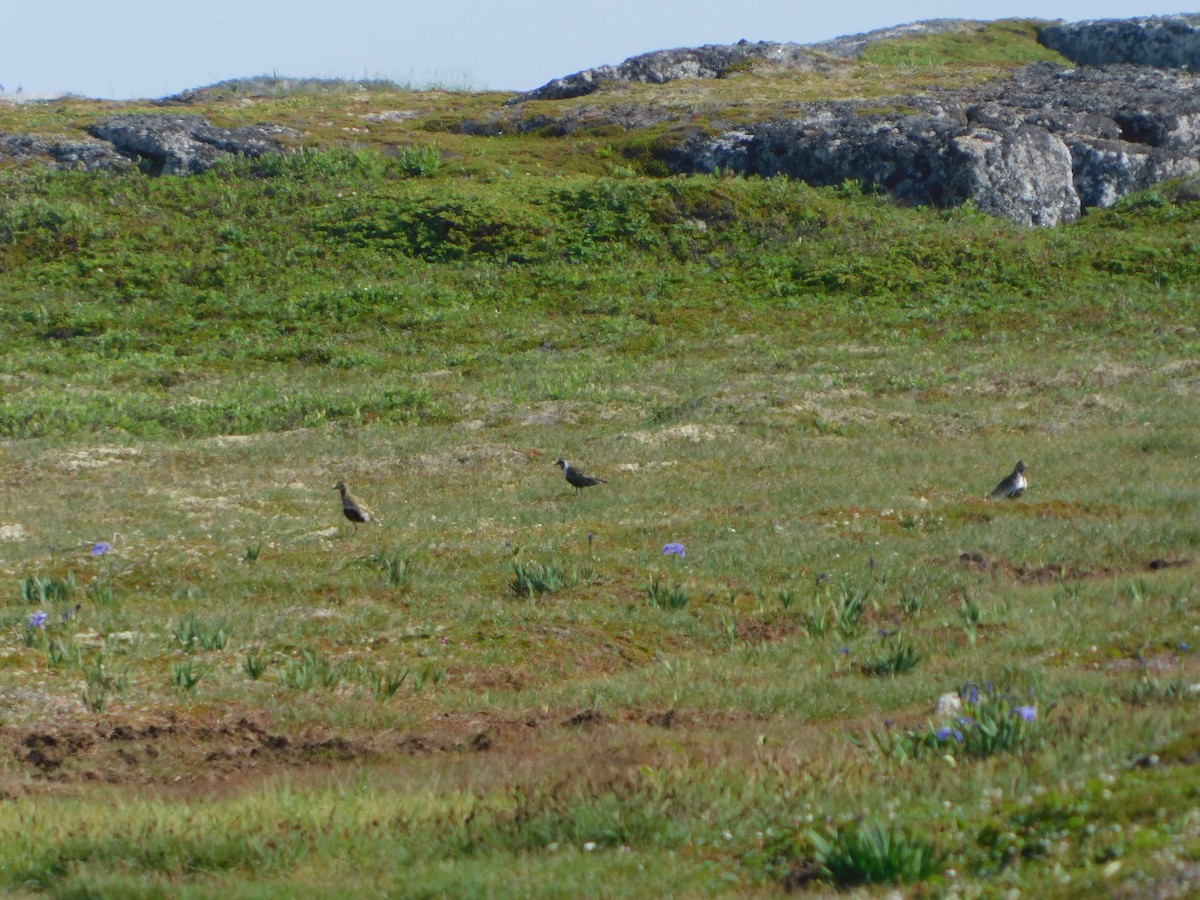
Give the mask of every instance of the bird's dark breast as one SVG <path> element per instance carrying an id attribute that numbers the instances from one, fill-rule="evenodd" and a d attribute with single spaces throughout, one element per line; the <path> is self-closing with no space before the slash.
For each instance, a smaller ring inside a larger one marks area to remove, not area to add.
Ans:
<path id="1" fill-rule="evenodd" d="M 365 523 L 367 520 L 365 516 L 357 509 L 344 509 L 344 513 L 347 519 L 356 523 Z"/>

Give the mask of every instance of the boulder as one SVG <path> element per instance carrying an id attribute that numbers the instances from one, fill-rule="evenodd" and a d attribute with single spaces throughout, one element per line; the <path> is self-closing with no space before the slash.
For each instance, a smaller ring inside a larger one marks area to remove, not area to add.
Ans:
<path id="1" fill-rule="evenodd" d="M 761 176 L 784 175 L 820 186 L 855 180 L 907 204 L 949 207 L 971 200 L 979 208 L 1026 225 L 1047 226 L 1072 221 L 1087 207 L 1107 207 L 1126 194 L 1200 170 L 1200 78 L 1189 74 L 1130 66 L 1075 70 L 1052 64 L 1037 64 L 1018 71 L 1013 77 L 968 91 L 945 91 L 934 96 L 893 98 L 892 105 L 903 112 L 886 113 L 857 101 L 808 104 L 800 114 L 728 130 L 716 135 L 690 135 L 664 154 L 674 172 L 729 172 Z"/>
<path id="2" fill-rule="evenodd" d="M 1039 29 L 1039 41 L 1078 65 L 1101 66 L 1116 64 L 1132 64 L 1161 68 L 1176 68 L 1200 72 L 1200 14 L 1176 15 L 1118 20 L 1099 20 L 1070 23 L 1056 23 Z"/>
<path id="3" fill-rule="evenodd" d="M 553 80 L 534 90 L 520 94 L 507 103 L 516 104 L 532 100 L 556 100 L 580 97 L 597 90 L 603 83 L 620 84 L 641 83 L 660 84 L 687 78 L 720 78 L 732 70 L 749 64 L 762 63 L 809 70 L 831 68 L 826 57 L 846 59 L 858 57 L 865 48 L 876 42 L 917 35 L 966 30 L 979 25 L 968 20 L 939 19 L 898 26 L 840 38 L 812 45 L 742 40 L 737 43 L 655 51 L 632 57 L 617 65 L 607 65 L 584 70 Z"/>
<path id="4" fill-rule="evenodd" d="M 132 164 L 131 160 L 122 155 L 109 143 L 64 135 L 17 134 L 0 136 L 0 157 L 18 161 L 48 162 L 57 168 L 90 171 L 128 169 Z"/>
<path id="5" fill-rule="evenodd" d="M 632 57 L 617 65 L 607 65 L 580 71 L 551 81 L 536 89 L 519 95 L 507 102 L 513 104 L 534 100 L 553 100 L 574 98 L 591 93 L 607 82 L 617 84 L 642 83 L 661 84 L 682 78 L 720 78 L 733 66 L 755 61 L 766 61 L 789 66 L 812 66 L 814 59 L 809 47 L 788 43 L 749 42 L 744 40 L 734 44 L 660 50 Z"/>
<path id="6" fill-rule="evenodd" d="M 145 161 L 151 174 L 185 175 L 206 171 L 219 159 L 230 154 L 257 157 L 270 152 L 281 152 L 285 148 L 278 138 L 285 135 L 299 137 L 300 133 L 292 129 L 276 125 L 259 125 L 230 129 L 216 127 L 199 115 L 126 115 L 109 118 L 86 129 L 92 136 L 108 142 L 121 154 L 131 159 Z"/>

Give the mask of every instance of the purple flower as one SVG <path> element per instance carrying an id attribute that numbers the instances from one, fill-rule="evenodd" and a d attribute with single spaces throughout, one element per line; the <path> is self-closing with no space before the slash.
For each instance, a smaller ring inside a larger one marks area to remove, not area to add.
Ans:
<path id="1" fill-rule="evenodd" d="M 1189 648 L 1189 644 L 1186 642 L 1181 642 L 1179 645 L 1179 651 L 1187 651 Z"/>
<path id="2" fill-rule="evenodd" d="M 1013 714 L 1021 717 L 1024 721 L 1029 722 L 1036 720 L 1037 712 L 1036 707 L 1032 706 L 1018 706 L 1013 709 Z"/>
<path id="3" fill-rule="evenodd" d="M 838 651 L 839 654 L 846 655 L 850 654 L 850 648 L 847 646 L 842 646 Z"/>
<path id="4" fill-rule="evenodd" d="M 972 684 L 968 686 L 967 691 L 966 702 L 970 705 L 974 705 L 978 703 L 979 697 L 979 689 L 977 685 Z"/>
<path id="5" fill-rule="evenodd" d="M 975 725 L 974 719 L 968 716 L 956 717 L 956 722 L 963 727 L 971 727 Z"/>
<path id="6" fill-rule="evenodd" d="M 885 638 L 890 636 L 891 632 L 887 629 L 883 628 L 879 628 L 877 631 L 878 635 Z"/>
<path id="7" fill-rule="evenodd" d="M 675 542 L 665 544 L 662 551 L 664 555 L 676 555 L 680 557 L 686 557 L 685 545 Z"/>
<path id="8" fill-rule="evenodd" d="M 962 742 L 964 738 L 960 730 L 947 727 L 941 727 L 935 733 L 935 737 L 941 742 L 953 737 L 956 742 Z"/>
<path id="9" fill-rule="evenodd" d="M 111 550 L 113 546 L 109 543 L 104 541 L 99 541 L 92 546 L 91 553 L 94 557 L 98 557 L 102 556 Z"/>
<path id="10" fill-rule="evenodd" d="M 44 627 L 48 617 L 46 612 L 40 610 L 28 616 L 27 627 L 31 629 Z"/>

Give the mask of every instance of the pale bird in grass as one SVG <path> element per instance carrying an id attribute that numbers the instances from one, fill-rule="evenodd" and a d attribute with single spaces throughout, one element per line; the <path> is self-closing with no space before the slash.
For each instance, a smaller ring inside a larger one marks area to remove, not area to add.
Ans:
<path id="1" fill-rule="evenodd" d="M 1000 482 L 990 495 L 992 499 L 1008 498 L 1013 499 L 1021 496 L 1028 487 L 1028 481 L 1024 474 L 1027 467 L 1023 461 L 1018 461 L 1011 474 Z"/>
<path id="2" fill-rule="evenodd" d="M 554 463 L 562 468 L 564 476 L 567 481 L 575 490 L 577 494 L 584 488 L 607 482 L 603 479 L 588 475 L 574 468 L 564 458 L 560 458 Z"/>
<path id="3" fill-rule="evenodd" d="M 358 524 L 374 522 L 379 522 L 378 517 L 364 504 L 352 496 L 344 482 L 340 481 L 334 487 L 341 495 L 343 514 L 357 528 Z"/>

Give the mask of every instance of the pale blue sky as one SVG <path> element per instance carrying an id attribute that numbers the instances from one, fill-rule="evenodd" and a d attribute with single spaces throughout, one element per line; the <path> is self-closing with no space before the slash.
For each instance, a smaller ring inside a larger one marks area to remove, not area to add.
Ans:
<path id="1" fill-rule="evenodd" d="M 931 18 L 1033 18 L 1077 20 L 1157 15 L 1186 11 L 1189 7 L 1133 0 L 981 0 L 973 5 L 925 0 L 852 3 L 773 0 L 603 0 L 596 2 L 527 0 L 468 2 L 449 0 L 343 0 L 335 3 L 312 0 L 214 0 L 172 3 L 168 0 L 53 0 L 43 3 L 2 0 L 0 7 L 0 82 L 9 98 L 20 86 L 25 96 L 56 96 L 65 93 L 120 99 L 162 96 L 229 78 L 275 72 L 281 75 L 354 78 L 375 77 L 407 82 L 522 90 L 534 88 L 555 77 L 656 49 L 749 39 L 806 43 Z"/>

